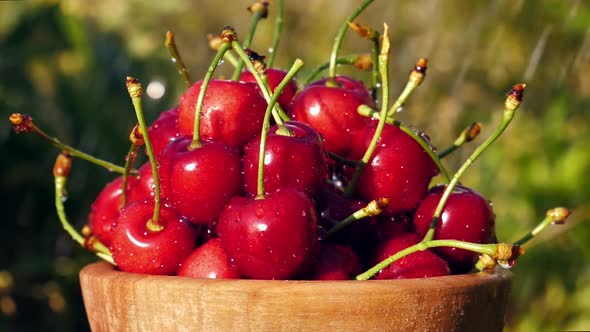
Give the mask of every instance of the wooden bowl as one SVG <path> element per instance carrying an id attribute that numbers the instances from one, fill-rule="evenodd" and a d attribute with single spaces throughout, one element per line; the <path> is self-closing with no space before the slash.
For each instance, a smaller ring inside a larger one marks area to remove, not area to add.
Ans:
<path id="1" fill-rule="evenodd" d="M 512 273 L 499 269 L 493 272 L 418 279 L 374 281 L 286 281 L 201 279 L 167 276 L 153 276 L 120 272 L 107 263 L 94 263 L 82 269 L 80 279 L 84 302 L 91 329 L 97 331 L 316 331 L 502 331 Z"/>

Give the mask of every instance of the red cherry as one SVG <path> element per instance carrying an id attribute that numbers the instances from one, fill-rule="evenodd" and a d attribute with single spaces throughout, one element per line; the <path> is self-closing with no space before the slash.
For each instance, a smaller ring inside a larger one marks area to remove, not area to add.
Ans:
<path id="1" fill-rule="evenodd" d="M 241 193 L 242 185 L 241 162 L 238 150 L 219 142 L 203 142 L 201 146 L 193 149 L 188 149 L 193 139 L 188 136 L 183 136 L 170 143 L 160 156 L 159 172 L 163 195 L 168 198 L 175 210 L 182 216 L 193 222 L 201 224 L 209 223 L 217 220 L 220 212 L 232 197 Z"/>
<path id="2" fill-rule="evenodd" d="M 262 198 L 257 198 L 234 197 L 221 213 L 217 227 L 220 241 L 231 262 L 241 274 L 249 278 L 258 279 L 284 279 L 293 278 L 301 275 L 310 267 L 318 248 L 318 231 L 316 210 L 311 200 L 304 194 L 292 188 L 282 188 Z"/>
<path id="3" fill-rule="evenodd" d="M 295 80 L 291 80 L 286 86 L 279 97 L 278 100 L 279 105 L 285 110 L 287 110 L 292 100 L 298 89 Z M 279 69 L 272 68 L 268 68 L 266 74 L 268 82 L 270 89 L 274 92 L 277 86 L 281 83 L 285 76 L 286 76 L 287 72 Z M 245 71 L 240 75 L 239 80 L 243 82 L 248 82 L 257 83 L 252 73 Z"/>
<path id="4" fill-rule="evenodd" d="M 200 134 L 202 139 L 211 139 L 222 142 L 231 146 L 241 147 L 248 143 L 255 136 L 260 133 L 267 103 L 260 93 L 256 84 L 245 82 L 212 80 L 208 86 L 204 100 L 200 124 Z M 181 96 L 179 104 L 179 111 L 178 130 L 183 135 L 193 135 L 195 113 L 202 80 L 192 85 L 186 93 Z"/>
<path id="5" fill-rule="evenodd" d="M 146 162 L 138 169 L 139 175 L 138 177 L 133 177 L 134 181 L 133 186 L 128 193 L 128 202 L 131 202 L 139 200 L 143 200 L 147 198 L 154 199 L 154 192 L 155 186 L 151 166 L 149 162 Z"/>
<path id="6" fill-rule="evenodd" d="M 277 134 L 278 126 L 271 128 L 267 137 L 264 166 L 264 187 L 267 194 L 283 187 L 290 187 L 302 191 L 311 196 L 318 192 L 327 177 L 328 171 L 324 151 L 319 134 L 310 126 L 300 122 L 288 122 L 284 125 L 290 129 L 294 136 L 285 136 Z M 246 192 L 253 196 L 257 194 L 257 187 L 260 144 L 260 136 L 250 142 L 245 148 L 243 160 L 244 170 L 244 188 Z"/>
<path id="7" fill-rule="evenodd" d="M 204 244 L 193 251 L 193 253 L 184 260 L 178 274 L 180 276 L 199 278 L 224 279 L 238 279 L 242 277 L 237 271 L 231 268 L 228 264 L 228 259 L 222 247 L 220 242 L 216 237 L 208 241 Z"/>
<path id="8" fill-rule="evenodd" d="M 332 243 L 322 243 L 320 253 L 317 260 L 312 269 L 309 275 L 309 279 L 316 280 L 350 280 L 362 272 L 362 268 L 359 259 L 353 250 L 348 246 Z"/>
<path id="9" fill-rule="evenodd" d="M 114 223 L 119 216 L 122 205 L 122 177 L 119 176 L 114 180 L 106 185 L 99 194 L 91 206 L 88 218 L 88 222 L 93 234 L 106 246 L 110 246 L 113 230 Z M 134 187 L 137 181 L 135 178 L 130 176 L 128 179 L 127 188 L 129 193 L 132 187 Z"/>
<path id="10" fill-rule="evenodd" d="M 150 274 L 171 275 L 176 274 L 181 264 L 192 252 L 196 244 L 197 232 L 195 227 L 185 220 L 181 218 L 171 209 L 164 205 L 161 206 L 159 224 L 164 228 L 160 231 L 151 231 L 146 226 L 148 220 L 153 217 L 154 203 L 150 200 L 132 202 L 126 206 L 117 220 L 112 239 L 111 249 L 115 263 L 120 270 L 127 272 Z"/>
<path id="11" fill-rule="evenodd" d="M 395 126 L 386 124 L 378 141 L 370 161 L 363 170 L 355 189 L 358 194 L 366 200 L 370 200 L 383 197 L 390 200 L 385 210 L 393 215 L 408 212 L 414 209 L 425 195 L 432 177 L 438 174 L 438 168 L 426 151 L 411 137 Z M 358 160 L 362 158 L 374 134 L 376 126 L 372 124 L 359 132 L 359 142 L 354 145 L 348 158 L 352 160 Z"/>
<path id="12" fill-rule="evenodd" d="M 159 116 L 148 129 L 148 134 L 155 154 L 157 157 L 168 144 L 170 142 L 180 136 L 177 125 L 179 111 L 179 107 L 175 105 L 172 109 L 162 112 Z"/>
<path id="13" fill-rule="evenodd" d="M 460 185 L 455 187 L 449 196 L 435 230 L 434 239 L 450 239 L 478 243 L 486 243 L 495 242 L 495 216 L 489 201 L 476 191 Z M 424 236 L 428 230 L 435 210 L 445 189 L 445 186 L 436 186 L 431 189 L 418 207 L 414 215 L 414 223 L 417 233 Z M 453 271 L 457 273 L 463 273 L 471 269 L 478 258 L 480 254 L 461 249 L 447 247 L 435 248 L 435 252 L 448 261 Z"/>
<path id="14" fill-rule="evenodd" d="M 346 156 L 355 137 L 355 132 L 366 125 L 367 119 L 356 112 L 358 106 L 364 104 L 373 105 L 373 101 L 361 82 L 344 76 L 337 76 L 335 80 L 339 87 L 332 87 L 326 86 L 326 79 L 310 84 L 296 95 L 292 103 L 290 112 L 294 120 L 300 121 L 309 124 L 323 136 L 325 149 L 341 156 Z"/>
<path id="15" fill-rule="evenodd" d="M 423 278 L 448 275 L 451 273 L 447 262 L 429 250 L 418 251 L 401 258 L 380 272 L 375 279 L 394 279 Z M 421 237 L 415 233 L 407 233 L 388 240 L 379 244 L 374 256 L 373 264 L 376 264 L 400 251 L 420 242 Z"/>

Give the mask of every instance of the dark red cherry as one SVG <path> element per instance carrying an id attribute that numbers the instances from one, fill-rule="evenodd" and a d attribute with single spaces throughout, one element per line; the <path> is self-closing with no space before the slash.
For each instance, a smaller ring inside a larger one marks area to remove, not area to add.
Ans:
<path id="1" fill-rule="evenodd" d="M 212 80 L 207 89 L 201 114 L 200 133 L 202 139 L 212 139 L 236 147 L 242 147 L 261 132 L 267 102 L 260 93 L 256 84 L 247 82 Z M 182 135 L 193 135 L 195 114 L 199 92 L 202 82 L 200 81 L 189 88 L 187 92 L 180 97 L 178 128 Z"/>
<path id="2" fill-rule="evenodd" d="M 361 82 L 344 76 L 335 77 L 337 87 L 326 86 L 327 79 L 321 80 L 307 86 L 295 96 L 292 103 L 290 113 L 293 119 L 309 124 L 323 136 L 325 150 L 341 156 L 346 156 L 355 137 L 355 132 L 364 126 L 368 119 L 358 114 L 357 109 L 361 104 L 373 105 L 373 101 Z"/>
<path id="3" fill-rule="evenodd" d="M 495 242 L 495 216 L 490 202 L 479 193 L 472 189 L 459 185 L 451 192 L 435 230 L 434 239 L 452 239 L 470 242 L 481 243 Z M 445 189 L 444 185 L 431 188 L 416 210 L 414 217 L 414 223 L 417 233 L 424 236 L 428 230 L 435 210 Z M 479 254 L 461 249 L 445 247 L 435 249 L 436 253 L 448 261 L 453 271 L 457 273 L 462 273 L 471 269 L 478 258 Z"/>
<path id="4" fill-rule="evenodd" d="M 222 245 L 230 260 L 230 265 L 235 267 L 244 276 L 255 279 L 288 279 L 302 275 L 311 265 L 318 248 L 318 230 L 316 210 L 311 200 L 303 193 L 291 188 L 282 188 L 261 198 L 234 197 L 221 213 L 217 227 L 217 231 Z"/>
<path id="5" fill-rule="evenodd" d="M 418 251 L 408 255 L 396 261 L 388 267 L 382 270 L 376 277 L 376 279 L 398 279 L 421 278 L 449 275 L 450 271 L 449 267 L 446 261 L 429 250 Z M 400 251 L 420 242 L 421 237 L 415 233 L 407 233 L 388 240 L 379 244 L 372 261 L 373 265 L 378 263 Z"/>
<path id="6" fill-rule="evenodd" d="M 264 188 L 267 193 L 273 192 L 282 187 L 290 187 L 304 192 L 310 196 L 315 195 L 327 178 L 328 172 L 324 151 L 319 134 L 308 125 L 300 122 L 288 122 L 284 124 L 294 136 L 285 136 L 277 133 L 278 125 L 271 128 L 268 134 L 265 151 L 264 170 Z M 245 147 L 243 160 L 244 170 L 244 190 L 252 196 L 256 195 L 257 189 L 258 171 L 260 144 L 260 137 L 253 140 Z"/>
<path id="7" fill-rule="evenodd" d="M 390 200 L 385 210 L 393 215 L 409 212 L 414 209 L 425 195 L 432 177 L 438 174 L 438 168 L 426 151 L 411 137 L 396 126 L 386 124 L 371 158 L 361 175 L 355 189 L 359 196 L 367 200 L 385 197 Z M 362 158 L 374 134 L 376 127 L 374 123 L 360 131 L 358 137 L 358 143 L 354 144 L 351 152 L 348 158 L 352 160 L 358 160 Z"/>
<path id="8" fill-rule="evenodd" d="M 314 280 L 350 280 L 362 272 L 362 268 L 359 259 L 353 250 L 348 246 L 332 243 L 322 243 L 319 255 L 309 275 L 309 279 Z"/>
<path id="9" fill-rule="evenodd" d="M 88 218 L 88 223 L 94 236 L 95 235 L 105 246 L 110 247 L 114 223 L 119 216 L 122 206 L 122 177 L 119 176 L 114 180 L 106 185 L 99 194 L 91 206 Z M 131 188 L 135 186 L 137 181 L 134 177 L 128 177 L 127 189 L 129 194 Z"/>
<path id="10" fill-rule="evenodd" d="M 171 109 L 160 113 L 159 117 L 154 121 L 148 129 L 148 133 L 155 155 L 158 156 L 168 144 L 170 142 L 180 136 L 177 125 L 179 111 L 179 107 L 177 105 Z"/>
<path id="11" fill-rule="evenodd" d="M 123 209 L 116 223 L 112 239 L 111 250 L 115 262 L 121 271 L 146 274 L 171 275 L 176 274 L 185 258 L 189 256 L 195 247 L 197 235 L 196 229 L 192 224 L 178 216 L 175 211 L 165 205 L 161 206 L 159 223 L 164 227 L 161 231 L 151 231 L 146 226 L 147 222 L 153 215 L 155 203 L 151 200 L 131 202 Z"/>
<path id="12" fill-rule="evenodd" d="M 160 156 L 159 171 L 163 194 L 170 202 L 175 210 L 182 216 L 195 223 L 204 224 L 217 220 L 220 212 L 232 197 L 241 193 L 242 185 L 241 159 L 237 148 L 232 148 L 220 142 L 203 142 L 201 147 L 189 149 L 193 137 L 183 136 L 170 143 Z"/>
<path id="13" fill-rule="evenodd" d="M 287 85 L 281 93 L 278 99 L 279 106 L 285 110 L 287 110 L 293 98 L 297 91 L 297 84 L 293 78 Z M 273 92 L 285 77 L 287 73 L 286 71 L 274 68 L 268 68 L 266 73 L 268 82 L 270 88 Z M 249 82 L 256 83 L 254 76 L 248 71 L 244 71 L 240 76 L 239 80 L 245 82 Z"/>
<path id="14" fill-rule="evenodd" d="M 193 251 L 184 261 L 177 275 L 181 276 L 199 278 L 224 279 L 237 279 L 242 278 L 240 274 L 229 266 L 227 256 L 221 245 L 220 241 L 216 238 L 213 238 L 208 241 Z"/>

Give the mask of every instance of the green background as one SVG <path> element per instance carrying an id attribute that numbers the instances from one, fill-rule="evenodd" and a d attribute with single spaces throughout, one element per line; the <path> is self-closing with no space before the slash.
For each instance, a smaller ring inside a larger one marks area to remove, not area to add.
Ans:
<path id="1" fill-rule="evenodd" d="M 514 268 L 514 283 L 507 323 L 507 331 L 569 330 L 590 329 L 590 270 L 588 266 L 590 233 L 590 115 L 590 9 L 586 1 L 499 0 L 495 1 L 375 1 L 358 21 L 381 31 L 383 22 L 389 23 L 392 44 L 391 63 L 391 97 L 395 97 L 404 86 L 408 71 L 419 57 L 430 58 L 427 78 L 398 117 L 427 133 L 439 148 L 447 147 L 462 128 L 473 121 L 483 122 L 481 137 L 443 161 L 450 171 L 455 171 L 480 142 L 493 131 L 500 118 L 505 93 L 516 83 L 527 82 L 526 99 L 508 130 L 463 177 L 463 183 L 480 191 L 494 203 L 499 240 L 513 241 L 542 219 L 546 210 L 555 206 L 567 206 L 574 212 L 567 225 L 552 228 L 527 247 L 527 252 Z M 216 33 L 229 23 L 244 37 L 250 20 L 246 1 L 157 1 L 119 1 L 0 1 L 0 111 L 5 120 L 12 112 L 30 113 L 43 130 L 82 150 L 111 161 L 121 161 L 128 148 L 128 133 L 134 123 L 134 115 L 123 80 L 128 75 L 138 77 L 145 85 L 158 80 L 167 88 L 161 99 L 143 98 L 147 118 L 151 120 L 161 111 L 171 108 L 185 88 L 163 45 L 166 30 L 173 30 L 184 60 L 194 79 L 202 78 L 213 55 L 207 44 L 206 33 Z M 76 246 L 62 230 L 53 207 L 53 182 L 51 170 L 57 151 L 33 136 L 12 134 L 8 120 L 0 121 L 0 205 L 4 214 L 0 228 L 0 330 L 45 330 L 76 331 L 88 329 L 77 279 L 78 270 L 95 257 Z M 286 68 L 297 56 L 306 62 L 306 71 L 326 61 L 337 30 L 360 1 L 286 1 L 284 35 L 277 52 L 277 65 Z M 66 204 L 70 220 L 79 228 L 84 224 L 92 199 L 114 175 L 82 161 L 75 161 L 69 185 L 69 198 Z M 251 47 L 264 55 L 271 44 L 275 9 L 271 3 L 270 17 L 260 25 Z M 341 54 L 367 53 L 371 45 L 357 36 L 348 33 Z M 341 67 L 341 72 L 366 80 L 370 74 Z M 219 69 L 224 76 L 232 72 L 227 64 Z"/>

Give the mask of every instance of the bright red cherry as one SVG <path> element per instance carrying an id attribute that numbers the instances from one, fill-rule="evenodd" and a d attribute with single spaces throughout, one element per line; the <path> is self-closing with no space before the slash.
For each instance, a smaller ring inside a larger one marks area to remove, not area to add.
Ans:
<path id="1" fill-rule="evenodd" d="M 434 162 L 424 149 L 410 136 L 397 127 L 392 125 L 386 124 L 371 158 L 369 162 L 363 170 L 355 189 L 358 194 L 366 200 L 370 200 L 384 197 L 390 200 L 385 210 L 393 215 L 412 211 L 425 195 L 432 177 L 438 174 L 439 170 Z M 373 123 L 358 133 L 358 143 L 354 144 L 348 158 L 352 160 L 358 160 L 362 158 L 374 134 L 376 127 Z"/>
<path id="2" fill-rule="evenodd" d="M 217 227 L 217 231 L 222 245 L 230 260 L 230 265 L 235 267 L 244 276 L 255 279 L 287 279 L 301 276 L 311 266 L 318 248 L 318 230 L 316 210 L 311 200 L 303 193 L 291 188 L 282 188 L 261 198 L 234 197 L 221 213 Z"/>
<path id="3" fill-rule="evenodd" d="M 152 231 L 147 228 L 146 224 L 153 215 L 154 209 L 154 203 L 150 200 L 131 202 L 123 209 L 116 223 L 112 239 L 111 251 L 115 262 L 120 270 L 127 272 L 164 275 L 172 275 L 176 274 L 185 258 L 191 254 L 196 244 L 197 233 L 196 229 L 192 224 L 178 216 L 175 211 L 164 205 L 161 205 L 159 224 L 164 228 L 159 231 Z"/>
<path id="4" fill-rule="evenodd" d="M 148 129 L 148 134 L 155 154 L 157 157 L 169 143 L 180 136 L 177 125 L 179 111 L 179 107 L 175 105 L 172 109 L 162 112 L 159 116 Z"/>
<path id="5" fill-rule="evenodd" d="M 291 102 L 298 89 L 295 80 L 291 80 L 282 92 L 278 99 L 278 103 L 284 110 L 288 109 Z M 287 73 L 286 71 L 274 68 L 268 68 L 266 73 L 268 82 L 270 88 L 273 92 L 285 77 Z M 248 71 L 244 71 L 240 76 L 239 80 L 244 82 L 248 82 L 257 83 L 252 73 Z"/>
<path id="6" fill-rule="evenodd" d="M 122 202 L 122 177 L 119 176 L 114 180 L 106 185 L 99 194 L 91 206 L 88 218 L 88 222 L 93 234 L 106 246 L 110 246 L 115 221 L 119 217 L 120 211 L 123 205 Z M 137 181 L 136 178 L 129 176 L 127 186 L 128 194 L 131 190 L 131 188 L 135 186 Z"/>
<path id="7" fill-rule="evenodd" d="M 285 136 L 278 133 L 279 127 L 275 125 L 268 133 L 266 144 L 264 166 L 264 188 L 267 193 L 273 192 L 282 187 L 290 187 L 302 191 L 311 196 L 316 194 L 328 176 L 328 170 L 325 158 L 325 154 L 319 134 L 308 125 L 300 122 L 288 122 L 284 124 L 294 136 Z M 244 170 L 244 188 L 246 192 L 253 196 L 257 194 L 257 187 L 260 144 L 260 137 L 253 140 L 245 147 L 243 160 Z"/>
<path id="8" fill-rule="evenodd" d="M 202 109 L 200 125 L 200 134 L 202 139 L 211 139 L 222 142 L 231 146 L 241 147 L 246 144 L 261 131 L 265 112 L 267 104 L 264 98 L 260 93 L 256 84 L 247 82 L 212 80 L 207 88 Z M 180 97 L 178 128 L 181 135 L 193 135 L 195 114 L 202 81 L 199 81 L 189 88 L 187 92 Z"/>
<path id="9" fill-rule="evenodd" d="M 296 95 L 292 103 L 290 112 L 293 119 L 309 124 L 323 136 L 325 150 L 341 156 L 346 156 L 355 137 L 355 132 L 365 126 L 367 118 L 358 114 L 357 109 L 361 104 L 373 105 L 372 99 L 362 82 L 342 76 L 335 77 L 337 87 L 326 86 L 327 79 L 318 81 L 307 86 Z"/>
<path id="10" fill-rule="evenodd" d="M 450 274 L 450 270 L 446 261 L 429 250 L 418 251 L 408 255 L 396 261 L 388 267 L 382 270 L 376 277 L 376 279 L 396 279 L 423 278 L 448 275 Z M 376 264 L 400 251 L 420 242 L 421 237 L 415 233 L 407 233 L 388 240 L 379 244 L 371 263 Z"/>
<path id="11" fill-rule="evenodd" d="M 452 239 L 477 243 L 486 243 L 495 242 L 495 216 L 490 202 L 479 193 L 472 189 L 459 185 L 451 192 L 435 230 L 434 239 Z M 436 186 L 431 189 L 415 211 L 414 218 L 414 223 L 417 233 L 424 236 L 428 230 L 435 210 L 445 189 L 445 186 Z M 435 252 L 448 261 L 453 271 L 457 273 L 463 273 L 471 269 L 478 258 L 479 254 L 461 249 L 447 247 L 435 248 Z"/>
<path id="12" fill-rule="evenodd" d="M 212 238 L 204 244 L 194 250 L 192 254 L 185 259 L 178 273 L 179 276 L 199 278 L 224 279 L 237 279 L 242 278 L 240 274 L 229 266 L 227 256 L 221 245 L 220 241 L 216 238 Z"/>
<path id="13" fill-rule="evenodd" d="M 319 255 L 309 274 L 309 279 L 314 280 L 350 280 L 362 272 L 362 268 L 359 259 L 353 250 L 349 247 L 344 245 L 333 243 L 321 243 L 321 247 Z"/>
<path id="14" fill-rule="evenodd" d="M 202 142 L 201 147 L 189 149 L 193 137 L 183 136 L 170 143 L 160 156 L 159 171 L 163 195 L 168 198 L 174 209 L 182 216 L 195 223 L 203 224 L 215 221 L 223 208 L 233 196 L 240 194 L 242 189 L 242 182 L 241 159 L 238 150 L 219 142 Z"/>

